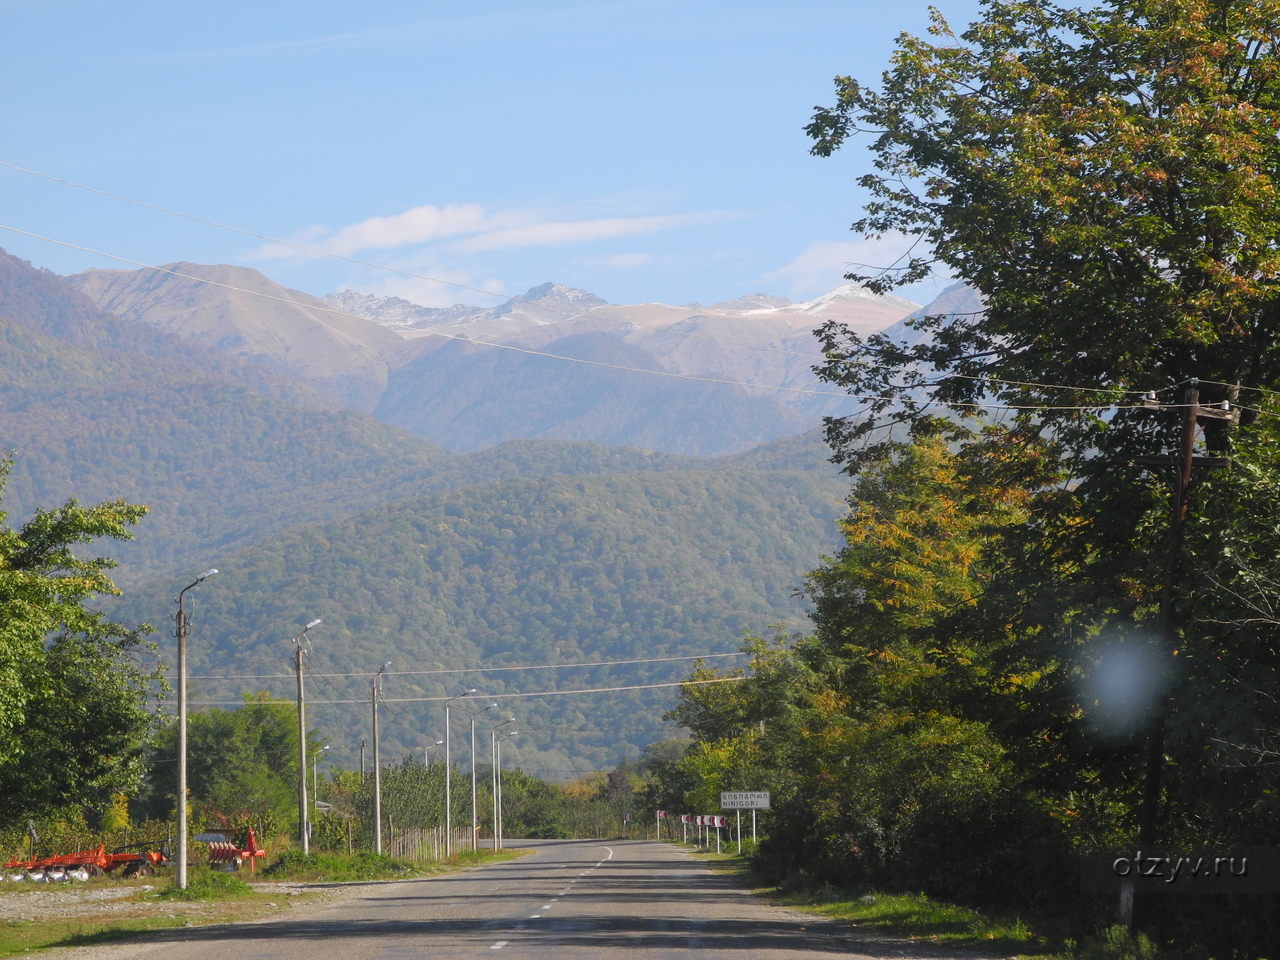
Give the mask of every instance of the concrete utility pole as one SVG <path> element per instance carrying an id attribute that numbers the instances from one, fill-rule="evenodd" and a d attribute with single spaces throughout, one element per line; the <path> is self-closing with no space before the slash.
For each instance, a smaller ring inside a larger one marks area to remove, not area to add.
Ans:
<path id="1" fill-rule="evenodd" d="M 218 574 L 218 569 L 209 569 L 197 577 L 195 581 L 180 591 L 178 598 L 177 627 L 178 711 L 178 764 L 177 779 L 176 882 L 178 889 L 187 889 L 188 804 L 187 799 L 187 694 L 186 637 L 188 623 L 184 605 L 184 598 L 186 593 L 209 577 Z"/>
<path id="2" fill-rule="evenodd" d="M 372 736 L 374 789 L 373 831 L 375 853 L 382 854 L 381 800 L 380 791 L 380 758 L 378 716 L 378 700 L 380 696 L 382 679 L 391 662 L 386 662 L 372 678 L 371 686 Z"/>
<path id="3" fill-rule="evenodd" d="M 445 743 L 445 854 L 447 858 L 452 855 L 452 832 L 451 773 L 452 763 L 451 744 L 450 705 L 456 700 L 474 694 L 476 690 L 472 688 L 459 695 L 450 698 L 445 701 L 445 718 L 446 722 Z"/>
<path id="4" fill-rule="evenodd" d="M 303 641 L 307 632 L 321 623 L 321 619 L 317 618 L 308 623 L 293 639 L 295 658 L 299 754 L 298 816 L 299 823 L 300 847 L 303 854 L 309 853 L 309 837 L 310 833 L 308 812 L 306 766 L 306 731 L 305 720 L 303 668 L 305 646 Z"/>
<path id="5" fill-rule="evenodd" d="M 499 848 L 498 844 L 499 810 L 499 788 L 497 754 L 497 730 L 502 727 L 515 721 L 515 717 L 510 717 L 491 726 L 491 771 L 492 779 L 491 794 L 493 841 L 495 851 Z"/>
<path id="6" fill-rule="evenodd" d="M 478 850 L 478 836 L 477 789 L 477 765 L 475 731 L 475 721 L 477 716 L 487 711 L 498 707 L 498 703 L 492 703 L 478 711 L 472 712 L 470 716 L 470 747 L 471 769 L 471 847 L 473 851 Z"/>
<path id="7" fill-rule="evenodd" d="M 435 748 L 444 744 L 444 740 L 438 740 L 430 744 L 424 748 L 424 767 L 429 769 L 431 765 L 430 758 L 430 751 Z"/>
<path id="8" fill-rule="evenodd" d="M 496 849 L 502 849 L 504 842 L 505 833 L 503 823 L 503 788 L 501 776 L 501 744 L 507 740 L 518 735 L 518 731 L 514 730 L 497 739 L 495 746 L 495 765 L 497 776 L 496 780 L 497 786 L 495 845 Z"/>

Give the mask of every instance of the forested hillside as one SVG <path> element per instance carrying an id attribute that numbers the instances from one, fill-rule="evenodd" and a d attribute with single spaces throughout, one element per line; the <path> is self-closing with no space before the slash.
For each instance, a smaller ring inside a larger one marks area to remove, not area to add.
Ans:
<path id="1" fill-rule="evenodd" d="M 443 736 L 442 705 L 415 698 L 450 696 L 472 687 L 501 699 L 501 713 L 519 718 L 511 762 L 559 778 L 607 765 L 662 736 L 661 714 L 673 700 L 673 689 L 555 697 L 514 697 L 518 693 L 673 681 L 687 675 L 689 662 L 588 669 L 502 672 L 499 667 L 690 655 L 738 650 L 744 632 L 800 623 L 804 612 L 792 594 L 809 568 L 837 542 L 834 526 L 845 484 L 824 471 L 725 472 L 701 470 L 619 476 L 522 478 L 433 495 L 294 531 L 219 560 L 220 575 L 199 587 L 191 647 L 193 675 L 234 675 L 230 681 L 194 680 L 193 702 L 235 701 L 246 688 L 293 698 L 289 638 L 314 617 L 325 622 L 309 634 L 313 725 L 333 740 L 335 761 L 354 764 L 360 740 L 369 738 L 369 677 L 389 659 L 383 741 L 389 753 L 415 750 Z M 163 622 L 172 613 L 173 581 L 137 591 L 115 612 L 124 619 Z M 404 671 L 432 671 L 430 675 L 401 676 Z"/>
<path id="2" fill-rule="evenodd" d="M 786 406 L 774 396 L 753 394 L 735 385 L 656 377 L 633 369 L 663 369 L 664 364 L 645 350 L 623 344 L 615 335 L 589 332 L 554 341 L 541 348 L 557 356 L 585 359 L 591 364 L 575 364 L 547 357 L 454 342 L 425 353 L 393 374 L 374 415 L 451 449 L 468 450 L 517 437 L 548 436 L 688 454 L 742 449 L 814 426 L 819 418 Z"/>
<path id="3" fill-rule="evenodd" d="M 735 651 L 744 632 L 799 622 L 802 612 L 791 592 L 836 540 L 833 525 L 845 487 L 814 432 L 756 450 L 712 461 L 552 439 L 518 440 L 465 455 L 451 453 L 358 412 L 333 410 L 256 370 L 259 385 L 229 358 L 216 359 L 166 333 L 101 314 L 58 278 L 9 259 L 4 304 L 19 318 L 0 317 L 0 442 L 14 457 L 5 508 L 16 519 L 72 496 L 86 502 L 120 497 L 150 508 L 132 543 L 112 547 L 126 595 L 114 611 L 127 623 L 155 623 L 161 658 L 173 662 L 172 600 L 176 590 L 209 566 L 224 571 L 196 592 L 192 672 L 251 675 L 212 686 L 200 680 L 194 697 L 233 702 L 258 687 L 291 697 L 285 640 L 316 615 L 314 670 L 359 676 L 316 680 L 314 722 L 334 736 L 334 760 L 354 764 L 367 721 L 367 676 L 388 659 L 399 670 L 452 669 L 660 657 Z M 504 702 L 528 729 L 513 755 L 557 777 L 607 765 L 660 736 L 669 689 Z M 493 694 L 672 681 L 685 675 L 687 661 L 613 670 L 448 675 L 449 682 L 393 677 L 388 686 L 387 750 L 412 750 L 443 723 L 436 705 L 392 700 L 457 692 L 462 682 Z M 686 399 L 691 416 L 703 386 L 691 384 Z M 589 379 L 567 390 L 608 393 Z M 325 708 L 321 700 L 360 700 Z"/>
<path id="4" fill-rule="evenodd" d="M 231 357 L 213 354 L 153 328 L 105 315 L 59 278 L 8 256 L 0 256 L 0 449 L 13 457 L 6 507 L 13 517 L 75 497 L 85 502 L 123 497 L 151 508 L 135 542 L 118 546 L 118 582 L 128 585 L 165 572 L 205 566 L 233 550 L 297 524 L 320 521 L 417 494 L 512 476 L 663 469 L 692 462 L 671 456 L 552 441 L 524 441 L 461 457 L 359 413 L 328 408 L 307 388 Z"/>

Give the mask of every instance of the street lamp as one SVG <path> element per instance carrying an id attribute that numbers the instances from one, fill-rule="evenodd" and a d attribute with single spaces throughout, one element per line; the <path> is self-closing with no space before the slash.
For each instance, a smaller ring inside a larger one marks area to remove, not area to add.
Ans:
<path id="1" fill-rule="evenodd" d="M 497 757 L 497 736 L 496 731 L 500 728 L 515 721 L 515 717 L 510 717 L 491 726 L 491 767 L 492 781 L 491 792 L 493 843 L 493 848 L 498 850 L 498 801 L 499 791 Z"/>
<path id="2" fill-rule="evenodd" d="M 451 820 L 451 759 L 450 740 L 451 736 L 450 723 L 450 704 L 455 700 L 474 694 L 476 690 L 472 688 L 459 695 L 449 698 L 445 702 L 446 733 L 445 738 L 445 759 L 446 763 L 445 778 L 445 849 L 446 857 L 450 856 L 452 851 Z"/>
<path id="3" fill-rule="evenodd" d="M 498 772 L 497 782 L 498 786 L 498 795 L 496 803 L 497 815 L 496 821 L 497 825 L 495 845 L 499 849 L 503 848 L 504 832 L 502 820 L 502 811 L 503 803 L 502 799 L 503 791 L 500 773 L 501 755 L 501 743 L 517 735 L 519 731 L 513 730 L 502 737 L 498 738 L 495 744 L 495 768 Z"/>
<path id="4" fill-rule="evenodd" d="M 488 705 L 481 710 L 472 712 L 470 716 L 471 781 L 471 844 L 474 853 L 478 848 L 477 783 L 475 736 L 475 718 L 488 710 L 499 708 L 496 702 Z"/>
<path id="5" fill-rule="evenodd" d="M 211 568 L 198 576 L 196 580 L 180 591 L 178 598 L 177 626 L 178 712 L 177 852 L 177 873 L 176 882 L 178 889 L 187 889 L 187 686 L 186 641 L 187 619 L 184 607 L 185 593 L 219 571 Z"/>
<path id="6" fill-rule="evenodd" d="M 303 667 L 305 647 L 303 640 L 309 630 L 322 623 L 321 619 L 312 619 L 294 638 L 297 704 L 299 755 L 298 811 L 300 847 L 303 854 L 309 853 L 309 837 L 310 833 L 308 817 L 307 790 L 305 774 L 306 760 L 306 735 L 304 697 Z"/>
<path id="7" fill-rule="evenodd" d="M 391 662 L 385 662 L 371 680 L 372 741 L 373 755 L 374 801 L 374 837 L 375 853 L 382 854 L 380 775 L 380 760 L 378 714 L 377 706 L 381 690 L 382 679 Z"/>
<path id="8" fill-rule="evenodd" d="M 317 753 L 312 755 L 313 777 L 312 804 L 313 816 L 318 816 L 318 775 L 317 764 L 319 753 L 327 751 L 331 748 L 331 744 L 325 744 Z M 308 826 L 310 829 L 310 821 Z"/>
<path id="9" fill-rule="evenodd" d="M 430 744 L 424 748 L 424 767 L 429 768 L 430 766 L 430 751 L 444 744 L 445 740 L 437 740 Z"/>

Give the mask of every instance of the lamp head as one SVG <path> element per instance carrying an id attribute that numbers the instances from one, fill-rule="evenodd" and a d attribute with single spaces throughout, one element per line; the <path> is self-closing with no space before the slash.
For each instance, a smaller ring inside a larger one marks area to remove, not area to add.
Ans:
<path id="1" fill-rule="evenodd" d="M 212 576 L 216 575 L 219 571 L 215 568 L 210 568 L 198 576 L 196 582 L 199 583 Z"/>
<path id="2" fill-rule="evenodd" d="M 308 623 L 304 629 L 305 630 L 309 630 L 321 624 L 323 619 L 317 618 Z"/>

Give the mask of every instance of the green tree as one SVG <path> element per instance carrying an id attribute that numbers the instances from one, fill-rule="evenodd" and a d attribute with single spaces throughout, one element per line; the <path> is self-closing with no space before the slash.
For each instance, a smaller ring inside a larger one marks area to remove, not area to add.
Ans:
<path id="1" fill-rule="evenodd" d="M 85 508 L 72 499 L 58 509 L 39 511 L 18 530 L 3 525 L 6 517 L 0 512 L 0 824 L 8 825 L 51 808 L 77 804 L 105 811 L 114 792 L 131 791 L 140 771 L 140 758 L 152 723 L 145 707 L 151 676 L 139 669 L 131 657 L 151 629 L 145 624 L 133 628 L 114 622 L 90 606 L 96 598 L 119 593 L 106 573 L 115 563 L 106 557 L 85 559 L 73 549 L 102 537 L 131 540 L 128 528 L 146 514 L 146 508 L 115 501 Z M 8 473 L 8 463 L 0 464 L 0 492 Z"/>
<path id="2" fill-rule="evenodd" d="M 983 311 L 919 318 L 909 342 L 857 337 L 834 323 L 823 330 L 825 378 L 873 400 L 869 419 L 831 422 L 827 435 L 840 458 L 855 470 L 892 448 L 873 433 L 892 419 L 909 421 L 917 437 L 939 429 L 930 404 L 965 413 L 1000 407 L 1007 421 L 959 443 L 961 461 L 989 484 L 1026 490 L 1025 521 L 1001 532 L 981 595 L 963 615 L 937 621 L 934 632 L 969 638 L 992 682 L 962 704 L 955 718 L 983 722 L 1025 784 L 1059 803 L 1065 823 L 1090 795 L 1102 817 L 1114 816 L 1116 796 L 1135 797 L 1138 743 L 1154 744 L 1149 770 L 1164 771 L 1165 835 L 1185 842 L 1226 837 L 1272 842 L 1275 818 L 1266 776 L 1224 764 L 1266 745 L 1243 729 L 1273 713 L 1249 688 L 1275 674 L 1277 657 L 1272 629 L 1245 627 L 1258 597 L 1241 568 L 1269 580 L 1279 547 L 1269 529 L 1274 500 L 1259 512 L 1239 498 L 1275 492 L 1276 458 L 1262 450 L 1275 434 L 1267 396 L 1280 378 L 1280 194 L 1280 44 L 1280 6 L 1272 0 L 1119 0 L 1086 11 L 1019 0 L 989 0 L 979 21 L 957 35 L 937 13 L 927 39 L 904 35 L 878 89 L 839 77 L 836 106 L 818 110 L 809 127 L 816 153 L 829 154 L 859 132 L 871 131 L 875 169 L 860 181 L 872 196 L 855 228 L 868 234 L 901 231 L 918 242 L 903 268 L 858 278 L 883 291 L 943 266 L 981 295 Z M 1200 402 L 1230 401 L 1232 417 L 1201 421 L 1200 449 L 1232 455 L 1232 470 L 1194 480 L 1188 531 L 1170 580 L 1176 602 L 1159 627 L 1170 505 L 1164 478 L 1138 467 L 1137 458 L 1177 448 L 1182 417 L 1151 411 L 1137 395 L 1148 390 L 1176 404 L 1182 384 L 1199 380 Z M 1127 728 L 1105 741 L 1089 681 L 1105 675 L 1115 649 L 1140 658 L 1158 690 Z M 1258 922 L 1259 911 L 1243 908 L 1202 915 L 1199 942 L 1209 952 Z M 836 605 L 861 617 L 857 596 Z M 1193 914 L 1169 910 L 1165 920 L 1176 925 Z M 1222 550 L 1229 530 L 1236 570 Z"/>
<path id="3" fill-rule="evenodd" d="M 233 709 L 210 708 L 191 714 L 188 719 L 188 787 L 191 797 L 204 814 L 216 813 L 232 817 L 243 811 L 272 813 L 281 823 L 297 825 L 298 747 L 296 712 L 291 704 L 270 700 L 265 693 L 244 695 L 244 705 Z M 151 751 L 149 784 L 140 802 L 145 816 L 159 819 L 171 815 L 176 794 L 176 724 L 170 723 L 158 735 Z M 317 750 L 324 741 L 309 735 L 309 750 Z"/>
<path id="4" fill-rule="evenodd" d="M 913 389 L 941 374 L 932 395 L 956 404 L 990 399 L 1057 407 L 1119 399 L 1124 388 L 1162 390 L 1194 376 L 1206 382 L 1207 400 L 1233 399 L 1239 389 L 1270 385 L 1280 371 L 1275 305 L 1280 288 L 1280 196 L 1275 183 L 1280 159 L 1280 57 L 1275 40 L 1280 7 L 1274 0 L 1120 0 L 1089 11 L 1024 0 L 990 0 L 982 19 L 957 36 L 936 11 L 928 40 L 904 35 L 879 91 L 846 76 L 837 80 L 838 104 L 818 111 L 808 128 L 817 154 L 830 154 L 858 131 L 872 130 L 875 170 L 860 181 L 873 197 L 854 229 L 874 235 L 897 230 L 922 241 L 904 268 L 861 279 L 880 289 L 918 280 L 939 263 L 982 294 L 986 310 L 979 315 L 925 318 L 917 326 L 934 336 L 904 351 L 877 337 L 851 353 L 838 326 L 828 327 L 829 375 L 868 395 L 918 407 Z M 1148 452 L 1154 420 L 1139 411 L 1121 410 L 1106 421 L 1067 410 L 1040 410 L 1037 414 L 1075 452 L 1126 437 Z"/>

